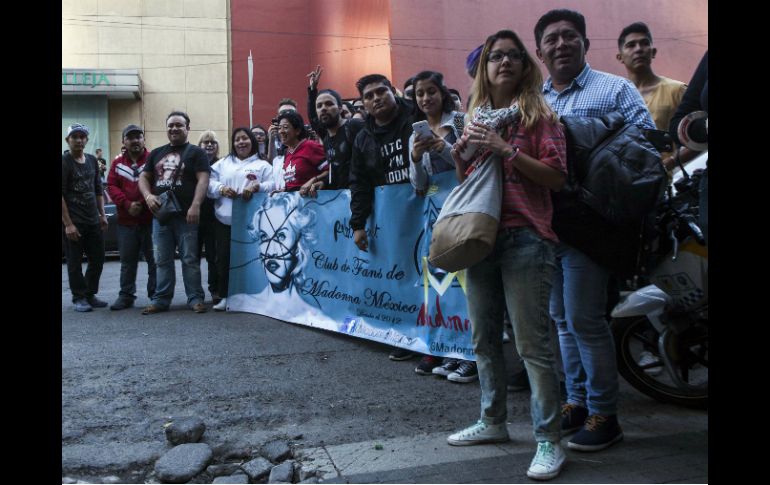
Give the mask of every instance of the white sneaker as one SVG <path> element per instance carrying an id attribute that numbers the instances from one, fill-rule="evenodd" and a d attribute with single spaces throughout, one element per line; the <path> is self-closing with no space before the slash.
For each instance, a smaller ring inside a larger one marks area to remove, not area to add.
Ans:
<path id="1" fill-rule="evenodd" d="M 447 440 L 450 445 L 461 446 L 473 445 L 487 443 L 497 443 L 506 442 L 510 440 L 508 433 L 507 428 L 505 423 L 497 424 L 487 424 L 479 420 L 477 423 L 463 430 L 449 436 Z"/>
<path id="2" fill-rule="evenodd" d="M 527 477 L 538 480 L 547 480 L 556 477 L 560 472 L 566 459 L 566 456 L 560 444 L 546 441 L 544 442 L 539 442 L 536 454 L 533 459 L 527 472 Z"/>
<path id="3" fill-rule="evenodd" d="M 637 364 L 641 367 L 652 364 L 660 364 L 655 367 L 651 367 L 643 369 L 645 373 L 651 376 L 656 376 L 660 375 L 663 371 L 663 367 L 660 359 L 649 351 L 644 351 L 640 353 L 640 357 Z"/>
<path id="4" fill-rule="evenodd" d="M 226 298 L 222 298 L 221 301 L 212 307 L 215 311 L 225 311 L 227 302 Z"/>

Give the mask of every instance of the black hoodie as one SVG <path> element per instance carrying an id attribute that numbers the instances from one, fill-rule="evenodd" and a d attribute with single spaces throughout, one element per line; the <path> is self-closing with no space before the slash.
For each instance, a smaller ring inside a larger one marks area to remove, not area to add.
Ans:
<path id="1" fill-rule="evenodd" d="M 377 126 L 373 116 L 367 116 L 364 128 L 358 133 L 354 143 L 350 170 L 351 214 L 350 225 L 353 230 L 364 229 L 372 209 L 374 194 L 374 187 L 384 185 L 409 182 L 409 151 L 408 140 L 412 133 L 412 106 L 400 98 L 396 97 L 398 114 L 391 122 L 383 126 Z"/>

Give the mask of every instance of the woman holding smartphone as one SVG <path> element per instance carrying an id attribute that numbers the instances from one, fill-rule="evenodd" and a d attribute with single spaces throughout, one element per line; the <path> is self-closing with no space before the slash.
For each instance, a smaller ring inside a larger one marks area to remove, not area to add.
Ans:
<path id="1" fill-rule="evenodd" d="M 458 139 L 462 133 L 464 114 L 454 110 L 455 105 L 448 88 L 444 85 L 442 73 L 423 70 L 411 79 L 415 102 L 413 115 L 415 130 L 409 140 L 410 158 L 410 183 L 421 196 L 427 189 L 431 175 L 455 169 L 455 164 L 450 153 L 452 146 Z M 451 358 L 440 359 L 430 355 L 424 355 L 415 369 L 418 375 L 441 375 L 454 382 L 469 383 L 478 379 L 476 362 Z M 421 130 L 419 124 L 425 126 Z"/>
<path id="2" fill-rule="evenodd" d="M 476 423 L 448 437 L 450 445 L 470 445 L 508 441 L 505 363 L 503 352 L 503 311 L 507 307 L 513 326 L 515 344 L 529 374 L 532 389 L 531 413 L 537 450 L 527 472 L 528 477 L 543 480 L 557 477 L 564 463 L 566 455 L 560 445 L 561 422 L 559 380 L 554 349 L 555 330 L 549 316 L 548 306 L 555 266 L 554 248 L 558 238 L 551 227 L 552 209 L 550 190 L 559 191 L 564 184 L 566 173 L 566 142 L 558 119 L 542 96 L 542 73 L 517 35 L 509 30 L 502 30 L 488 37 L 483 47 L 472 87 L 469 109 L 475 119 L 485 119 L 487 123 L 471 122 L 452 150 L 460 183 L 482 163 L 502 164 L 503 192 L 499 230 L 494 249 L 489 256 L 466 270 L 466 294 L 481 390 L 481 417 Z M 478 147 L 470 161 L 466 163 L 459 155 L 470 142 Z"/>
<path id="3" fill-rule="evenodd" d="M 426 190 L 430 175 L 454 169 L 455 164 L 450 153 L 452 146 L 462 134 L 463 122 L 463 114 L 454 110 L 454 102 L 447 88 L 444 84 L 442 74 L 434 71 L 423 71 L 414 76 L 414 107 L 413 118 L 415 122 L 426 122 L 430 132 L 423 135 L 415 131 L 409 139 L 410 159 L 410 181 L 417 192 Z"/>

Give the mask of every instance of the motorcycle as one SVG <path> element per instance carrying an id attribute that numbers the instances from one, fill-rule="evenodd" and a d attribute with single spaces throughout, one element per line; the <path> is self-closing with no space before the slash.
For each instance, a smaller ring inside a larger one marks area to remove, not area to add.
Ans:
<path id="1" fill-rule="evenodd" d="M 616 348 L 618 371 L 628 383 L 641 392 L 657 400 L 697 408 L 708 408 L 708 254 L 703 235 L 698 225 L 698 193 L 699 179 L 708 157 L 707 150 L 687 166 L 692 175 L 683 167 L 676 175 L 656 213 L 641 250 L 638 280 L 647 280 L 650 284 L 631 292 L 614 307 L 610 324 Z"/>

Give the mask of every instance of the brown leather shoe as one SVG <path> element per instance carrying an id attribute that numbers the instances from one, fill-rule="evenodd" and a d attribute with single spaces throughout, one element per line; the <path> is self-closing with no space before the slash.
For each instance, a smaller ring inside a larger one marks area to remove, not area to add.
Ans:
<path id="1" fill-rule="evenodd" d="M 207 311 L 207 307 L 202 303 L 197 303 L 192 306 L 192 310 L 196 313 L 204 313 Z"/>
<path id="2" fill-rule="evenodd" d="M 151 304 L 146 307 L 142 310 L 142 315 L 146 315 L 158 313 L 165 311 L 167 310 L 155 304 Z"/>

